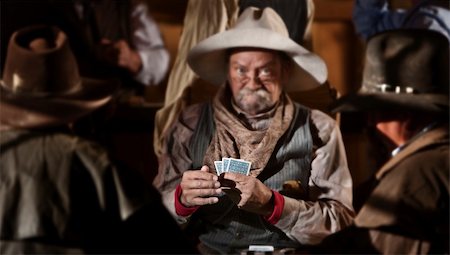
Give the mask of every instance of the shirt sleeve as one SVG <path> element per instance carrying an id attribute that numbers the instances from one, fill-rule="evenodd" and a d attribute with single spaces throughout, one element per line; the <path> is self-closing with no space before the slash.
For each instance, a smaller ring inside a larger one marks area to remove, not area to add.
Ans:
<path id="1" fill-rule="evenodd" d="M 170 55 L 164 44 L 158 25 L 149 14 L 147 6 L 143 3 L 138 3 L 132 6 L 134 7 L 131 14 L 132 34 L 132 39 L 134 46 L 142 61 L 142 67 L 138 74 L 133 78 L 145 85 L 156 85 L 164 79 L 169 69 Z"/>
<path id="2" fill-rule="evenodd" d="M 194 105 L 185 109 L 169 130 L 166 137 L 166 142 L 163 147 L 161 156 L 158 159 L 158 174 L 154 177 L 153 185 L 161 192 L 163 203 L 180 225 L 181 224 L 187 223 L 190 216 L 190 214 L 178 213 L 175 197 L 177 187 L 181 181 L 182 176 L 185 171 L 189 169 L 192 163 L 189 152 L 189 146 L 192 135 L 199 118 L 201 109 L 200 105 Z"/>
<path id="3" fill-rule="evenodd" d="M 353 22 L 355 27 L 356 33 L 360 35 L 362 38 L 367 39 L 371 36 L 379 32 L 387 30 L 401 27 L 407 15 L 406 10 L 402 9 L 393 10 L 389 10 L 387 0 L 355 0 L 354 4 L 353 13 Z"/>
<path id="4" fill-rule="evenodd" d="M 282 214 L 279 220 L 275 225 L 283 231 L 291 238 L 303 244 L 317 244 L 325 237 L 330 234 L 340 230 L 347 226 L 352 222 L 354 215 L 354 211 L 352 205 L 352 179 L 347 165 L 346 154 L 340 131 L 335 121 L 325 114 L 316 110 L 312 110 L 311 116 L 313 124 L 317 127 L 320 140 L 324 143 L 316 149 L 314 158 L 311 165 L 311 175 L 309 183 L 309 200 L 298 200 L 288 197 L 284 197 L 285 202 Z"/>
<path id="5" fill-rule="evenodd" d="M 183 217 L 187 217 L 193 214 L 199 207 L 200 206 L 188 207 L 184 206 L 180 201 L 180 197 L 182 192 L 182 189 L 180 185 L 178 185 L 175 191 L 175 195 L 174 199 L 175 209 L 176 214 Z"/>

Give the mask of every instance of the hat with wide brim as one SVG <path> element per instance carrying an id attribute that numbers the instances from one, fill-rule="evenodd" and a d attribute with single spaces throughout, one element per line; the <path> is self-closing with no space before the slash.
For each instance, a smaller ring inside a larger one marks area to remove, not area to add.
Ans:
<path id="1" fill-rule="evenodd" d="M 234 27 L 226 31 L 214 35 L 202 41 L 189 51 L 187 60 L 191 69 L 203 79 L 216 85 L 221 85 L 226 81 L 228 68 L 227 49 L 247 47 L 266 49 L 284 52 L 289 57 L 293 60 L 294 66 L 292 74 L 285 88 L 288 91 L 301 91 L 313 89 L 319 86 L 325 82 L 327 78 L 327 69 L 325 63 L 320 57 L 301 46 L 289 38 L 288 32 L 285 25 L 279 15 L 272 8 L 264 8 L 263 10 L 253 7 L 248 7 L 239 17 Z"/>
<path id="2" fill-rule="evenodd" d="M 449 43 L 445 36 L 435 31 L 424 29 L 398 29 L 380 33 L 370 38 L 367 43 L 362 86 L 358 92 L 342 96 L 330 106 L 331 112 L 356 111 L 385 111 L 408 110 L 412 112 L 445 113 L 449 111 Z"/>
<path id="3" fill-rule="evenodd" d="M 79 75 L 77 64 L 69 45 L 66 35 L 59 28 L 41 25 L 37 25 L 18 30 L 11 37 L 9 42 L 3 75 L 0 85 L 0 120 L 2 125 L 20 128 L 34 128 L 58 125 L 71 122 L 89 113 L 110 101 L 117 84 L 111 82 L 83 77 Z"/>

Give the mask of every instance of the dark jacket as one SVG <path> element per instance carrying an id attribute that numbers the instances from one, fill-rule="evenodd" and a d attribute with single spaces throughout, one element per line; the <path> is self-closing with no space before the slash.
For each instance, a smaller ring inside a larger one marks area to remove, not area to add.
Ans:
<path id="1" fill-rule="evenodd" d="M 378 170 L 376 174 L 377 184 L 357 215 L 354 226 L 332 236 L 326 239 L 319 250 L 320 253 L 344 253 L 353 252 L 363 254 L 371 253 L 396 254 L 449 254 L 449 203 L 450 199 L 449 168 L 449 128 L 447 124 L 428 131 L 413 141 Z"/>
<path id="2" fill-rule="evenodd" d="M 78 137 L 62 133 L 55 133 L 24 131 L 2 131 L 0 137 L 1 145 L 0 158 L 0 254 L 37 253 L 189 253 L 195 252 L 183 237 L 178 226 L 162 205 L 159 194 L 150 186 L 145 185 L 143 179 L 130 170 L 118 167 L 113 163 L 104 149 L 95 143 Z M 171 245 L 175 241 L 177 245 Z"/>

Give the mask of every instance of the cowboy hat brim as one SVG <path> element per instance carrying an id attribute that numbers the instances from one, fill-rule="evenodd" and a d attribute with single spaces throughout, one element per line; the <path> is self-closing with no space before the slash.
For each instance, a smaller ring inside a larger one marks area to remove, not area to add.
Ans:
<path id="1" fill-rule="evenodd" d="M 238 29 L 232 29 L 212 36 L 196 45 L 189 53 L 187 60 L 192 70 L 196 73 L 203 79 L 216 85 L 221 85 L 226 81 L 228 69 L 226 51 L 232 48 L 247 47 L 267 49 L 285 52 L 288 56 L 292 58 L 295 67 L 292 73 L 289 81 L 285 88 L 288 91 L 303 91 L 316 88 L 325 82 L 327 78 L 327 68 L 323 60 L 318 56 L 299 45 L 289 38 L 267 29 L 261 28 L 242 28 Z"/>
<path id="2" fill-rule="evenodd" d="M 384 93 L 361 93 L 357 94 L 344 95 L 329 106 L 331 113 L 344 112 L 365 112 L 382 111 L 405 110 L 434 113 L 443 113 L 449 111 L 449 99 L 448 95 L 436 94 L 406 94 Z"/>
<path id="3" fill-rule="evenodd" d="M 24 95 L 13 93 L 0 85 L 0 124 L 7 126 L 21 128 L 34 128 L 59 125 L 72 122 L 91 112 L 107 103 L 111 100 L 113 92 L 118 86 L 115 82 L 102 81 L 88 78 L 82 78 L 80 88 L 75 92 L 65 95 L 38 96 Z"/>

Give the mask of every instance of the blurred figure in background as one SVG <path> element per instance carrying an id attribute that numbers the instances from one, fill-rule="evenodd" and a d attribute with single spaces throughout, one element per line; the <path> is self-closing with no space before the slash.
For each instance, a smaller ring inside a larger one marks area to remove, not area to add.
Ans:
<path id="1" fill-rule="evenodd" d="M 82 75 L 99 78 L 116 78 L 121 82 L 118 96 L 127 101 L 129 95 L 142 94 L 145 86 L 156 85 L 164 79 L 168 71 L 170 57 L 162 38 L 158 26 L 150 15 L 145 2 L 139 0 L 125 1 L 103 0 L 45 0 L 43 1 L 6 1 L 2 3 L 2 41 L 7 41 L 12 32 L 24 26 L 36 24 L 54 25 L 60 27 L 68 36 Z M 3 52 L 7 48 L 2 48 Z"/>
<path id="2" fill-rule="evenodd" d="M 390 158 L 377 170 L 371 184 L 365 184 L 372 188 L 365 194 L 364 204 L 356 217 L 353 226 L 327 238 L 317 251 L 321 254 L 333 253 L 384 254 L 449 254 L 449 204 L 450 200 L 449 157 L 449 43 L 445 36 L 438 32 L 424 29 L 402 29 L 385 31 L 374 36 L 368 41 L 362 88 L 357 94 L 349 94 L 339 99 L 332 107 L 334 111 L 344 112 L 353 111 L 365 112 L 368 117 L 368 123 L 378 131 L 379 137 L 391 152 Z"/>
<path id="3" fill-rule="evenodd" d="M 2 79 L 0 85 L 0 254 L 50 254 L 149 253 L 192 254 L 196 252 L 183 236 L 180 229 L 163 205 L 159 193 L 152 187 L 147 185 L 131 170 L 115 164 L 103 147 L 96 143 L 73 134 L 71 130 L 72 125 L 82 117 L 90 114 L 111 100 L 115 85 L 105 81 L 80 76 L 75 59 L 70 48 L 67 36 L 59 28 L 47 26 L 31 26 L 19 30 L 12 35 L 8 48 Z"/>
<path id="4" fill-rule="evenodd" d="M 365 40 L 377 33 L 386 30 L 402 28 L 421 28 L 435 30 L 440 32 L 450 39 L 450 2 L 447 0 L 410 0 L 411 7 L 408 9 L 393 9 L 389 7 L 388 0 L 357 0 L 354 2 L 353 15 L 353 20 L 355 27 L 357 33 Z"/>

